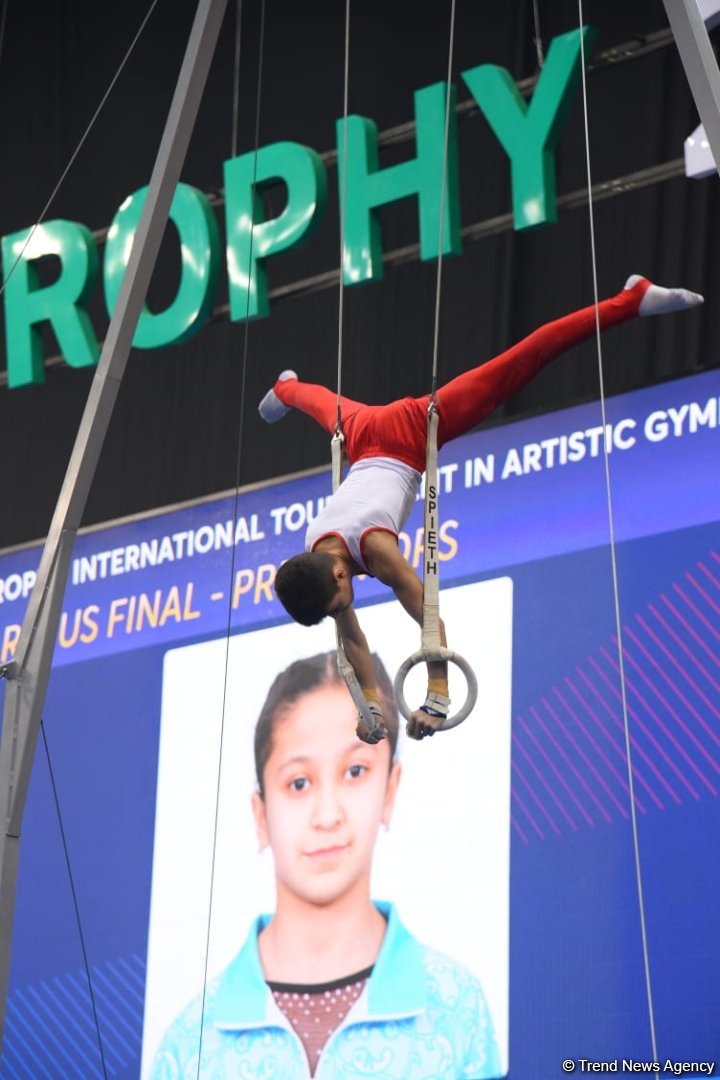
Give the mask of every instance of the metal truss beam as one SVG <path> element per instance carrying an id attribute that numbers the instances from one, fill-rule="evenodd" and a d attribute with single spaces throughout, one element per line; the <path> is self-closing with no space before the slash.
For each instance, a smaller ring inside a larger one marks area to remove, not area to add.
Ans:
<path id="1" fill-rule="evenodd" d="M 704 20 L 696 0 L 664 0 L 664 5 L 681 60 L 716 164 L 720 162 L 720 73 Z"/>
<path id="2" fill-rule="evenodd" d="M 41 560 L 35 585 L 28 604 L 13 663 L 8 666 L 0 751 L 0 1008 L 0 1051 L 2 1043 L 9 972 L 21 825 L 42 714 L 74 541 L 79 527 L 167 221 L 172 198 L 180 176 L 228 0 L 199 0 L 198 6 L 147 193 L 147 197 L 116 306 L 108 330 Z"/>

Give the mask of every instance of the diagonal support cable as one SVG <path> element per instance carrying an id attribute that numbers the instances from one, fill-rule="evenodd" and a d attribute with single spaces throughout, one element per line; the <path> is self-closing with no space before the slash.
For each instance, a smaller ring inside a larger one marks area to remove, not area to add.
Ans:
<path id="1" fill-rule="evenodd" d="M 6 270 L 3 281 L 0 285 L 0 296 L 4 292 L 10 279 L 30 246 L 37 229 L 42 224 L 95 125 L 104 107 L 134 50 L 159 0 L 153 0 L 128 49 L 82 135 L 39 215 L 26 237 L 14 261 Z M 4 34 L 5 14 L 4 11 L 0 28 L 0 53 Z"/>
<path id="2" fill-rule="evenodd" d="M 627 763 L 629 801 L 638 906 L 650 1041 L 653 1063 L 658 1062 L 654 1001 L 642 872 L 642 865 L 634 785 L 634 777 L 624 660 L 623 633 L 616 548 L 613 499 L 609 452 L 605 438 L 603 444 L 604 469 L 608 519 L 609 549 L 612 579 L 615 622 L 618 653 L 618 667 Z M 607 432 L 606 403 L 600 321 L 595 228 L 592 189 L 587 82 L 585 63 L 583 0 L 578 0 L 578 20 L 581 31 L 580 38 L 586 170 L 587 180 L 589 231 L 592 269 L 601 418 L 602 430 Z"/>
<path id="3" fill-rule="evenodd" d="M 200 0 L 157 156 L 131 255 L 95 374 L 21 630 L 14 662 L 8 666 L 0 754 L 0 1036 L 5 1016 L 21 825 L 72 551 L 111 416 L 166 224 L 173 195 L 177 186 L 226 7 L 226 0 Z"/>
<path id="4" fill-rule="evenodd" d="M 45 726 L 41 719 L 40 726 L 54 805 L 56 811 L 64 857 L 69 879 L 70 889 L 82 956 L 98 1047 L 103 1078 L 107 1080 L 108 1072 L 101 1032 L 95 992 L 93 986 L 87 948 L 82 923 L 75 881 L 66 834 L 60 807 L 60 801 Z"/>
<path id="5" fill-rule="evenodd" d="M 233 608 L 232 599 L 236 567 L 237 545 L 231 547 L 228 587 L 228 598 L 225 641 L 220 732 L 218 747 L 211 860 L 205 943 L 202 996 L 196 1064 L 196 1078 L 200 1080 L 206 1024 L 206 1004 L 212 928 L 215 902 L 215 877 L 217 860 L 223 762 L 225 743 L 230 665 L 230 652 Z M 235 469 L 234 508 L 233 517 L 237 521 L 240 498 L 240 484 L 243 459 L 246 383 L 247 370 L 250 351 L 250 323 L 249 314 L 252 278 L 248 269 L 247 280 L 239 400 L 239 415 Z M 263 75 L 265 58 L 266 0 L 261 0 L 258 51 L 258 65 L 255 102 L 254 143 L 252 190 L 256 192 L 262 99 Z M 233 112 L 233 145 L 237 137 L 237 120 L 239 109 L 239 98 L 242 19 L 242 4 L 238 2 L 236 14 L 236 37 Z M 252 265 L 255 226 L 254 205 L 251 211 L 248 268 Z"/>

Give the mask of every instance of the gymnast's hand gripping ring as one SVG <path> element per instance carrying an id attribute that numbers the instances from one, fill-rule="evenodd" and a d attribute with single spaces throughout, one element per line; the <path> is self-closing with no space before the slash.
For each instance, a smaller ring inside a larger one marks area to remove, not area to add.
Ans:
<path id="1" fill-rule="evenodd" d="M 404 684 L 410 670 L 419 663 L 430 661 L 443 661 L 454 664 L 459 667 L 465 677 L 467 685 L 467 694 L 465 702 L 460 710 L 443 721 L 437 730 L 442 731 L 456 727 L 469 716 L 476 704 L 478 693 L 478 685 L 476 676 L 468 662 L 455 651 L 440 647 L 431 649 L 423 648 L 414 653 L 400 666 L 394 681 L 394 693 L 399 710 L 405 719 L 409 720 L 412 715 L 404 696 Z"/>

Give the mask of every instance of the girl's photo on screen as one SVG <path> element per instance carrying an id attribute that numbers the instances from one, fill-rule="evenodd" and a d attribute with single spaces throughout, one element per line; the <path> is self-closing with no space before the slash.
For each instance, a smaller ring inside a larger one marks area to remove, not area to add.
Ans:
<path id="1" fill-rule="evenodd" d="M 479 707 L 465 724 L 423 746 L 423 754 L 402 744 L 390 678 L 400 661 L 392 603 L 365 610 L 384 649 L 374 660 L 390 737 L 372 747 L 355 736 L 356 713 L 321 627 L 313 634 L 326 650 L 307 655 L 308 637 L 285 625 L 220 641 L 175 650 L 166 657 L 160 754 L 142 1075 L 160 1078 L 186 1075 L 241 1077 L 264 1076 L 339 1078 L 378 1074 L 400 1078 L 497 1078 L 507 1071 L 507 970 L 510 680 L 512 588 L 508 578 L 446 591 L 446 609 L 469 647 L 463 648 L 482 685 Z M 458 703 L 465 689 L 460 676 L 452 691 Z M 226 682 L 225 707 L 213 685 Z"/>

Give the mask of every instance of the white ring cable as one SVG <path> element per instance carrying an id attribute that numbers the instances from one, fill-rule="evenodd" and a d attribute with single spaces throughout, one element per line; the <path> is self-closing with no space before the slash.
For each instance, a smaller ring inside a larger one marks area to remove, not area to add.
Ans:
<path id="1" fill-rule="evenodd" d="M 342 162 L 342 175 L 340 185 L 340 238 L 339 261 L 338 333 L 337 364 L 337 410 L 336 433 L 341 432 L 341 400 L 342 378 L 344 306 L 344 265 L 347 163 L 347 133 L 349 90 L 349 74 L 350 0 L 346 0 L 345 17 L 344 60 L 343 109 Z"/>
<path id="2" fill-rule="evenodd" d="M 208 904 L 205 945 L 203 984 L 201 1003 L 196 1078 L 200 1080 L 205 1029 L 205 1015 L 210 951 L 215 905 L 215 878 L 217 862 L 221 791 L 223 774 L 227 711 L 230 680 L 230 648 L 232 625 L 232 584 L 235 574 L 237 548 L 233 546 L 231 551 L 229 580 L 230 584 L 225 640 L 221 714 L 217 764 Z M 242 354 L 239 416 L 234 499 L 234 519 L 237 520 L 240 495 L 240 482 L 243 447 L 247 365 L 249 352 L 250 297 L 253 281 L 251 272 L 255 226 L 254 207 L 251 212 Z M 256 192 L 265 46 L 266 0 L 260 0 L 258 56 L 254 127 L 254 145 L 252 191 Z M 233 130 L 231 138 L 233 157 L 237 154 L 243 7 L 242 0 L 237 0 L 236 9 L 233 88 Z"/>
<path id="3" fill-rule="evenodd" d="M 606 418 L 601 337 L 599 317 L 599 302 L 590 157 L 589 132 L 584 40 L 582 29 L 584 24 L 582 0 L 578 0 L 585 141 L 589 220 L 596 327 L 596 341 L 598 360 L 601 418 L 603 433 L 604 461 L 610 548 L 621 695 L 628 773 L 628 779 L 636 877 L 646 989 L 653 1061 L 658 1061 L 649 955 L 643 891 L 637 819 L 635 800 L 631 747 L 623 653 L 623 645 L 615 539 L 614 520 Z"/>
<path id="4" fill-rule="evenodd" d="M 340 229 L 338 320 L 337 373 L 337 409 L 335 430 L 331 440 L 332 480 L 332 490 L 334 495 L 342 481 L 343 450 L 342 411 L 341 406 L 342 384 L 344 298 L 344 266 L 347 157 L 347 129 L 349 94 L 350 34 L 350 0 L 346 0 L 345 11 L 343 101 L 343 120 L 342 151 L 337 158 L 339 182 L 339 207 Z M 372 713 L 354 670 L 347 657 L 339 627 L 336 622 L 337 671 L 344 681 L 358 711 L 368 739 L 375 742 L 382 737 L 382 730 Z"/>
<path id="5" fill-rule="evenodd" d="M 449 730 L 468 717 L 476 704 L 478 689 L 477 679 L 469 664 L 458 654 L 441 645 L 440 628 L 438 559 L 430 559 L 428 553 L 431 549 L 431 537 L 436 535 L 438 515 L 439 491 L 437 461 L 437 435 L 439 419 L 436 396 L 438 363 L 443 243 L 449 149 L 449 130 L 452 95 L 452 76 L 454 49 L 456 2 L 451 0 L 446 91 L 445 124 L 440 205 L 433 350 L 432 384 L 428 409 L 428 428 L 425 479 L 424 522 L 423 599 L 421 633 L 421 648 L 401 665 L 394 680 L 394 691 L 399 710 L 408 721 L 413 716 L 404 696 L 404 683 L 411 669 L 420 662 L 433 660 L 456 664 L 466 677 L 466 702 L 456 714 L 445 719 L 438 730 Z"/>
<path id="6" fill-rule="evenodd" d="M 446 93 L 445 125 L 439 222 L 438 255 L 435 306 L 435 319 L 433 345 L 433 361 L 431 398 L 434 399 L 436 391 L 439 345 L 439 328 L 443 256 L 444 226 L 444 218 L 446 201 L 447 175 L 447 168 L 449 152 L 449 131 L 450 111 L 452 96 L 452 73 L 454 48 L 456 0 L 451 0 Z"/>

